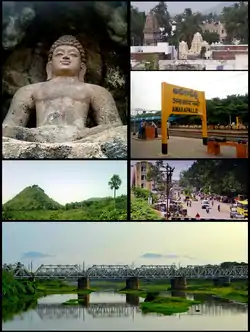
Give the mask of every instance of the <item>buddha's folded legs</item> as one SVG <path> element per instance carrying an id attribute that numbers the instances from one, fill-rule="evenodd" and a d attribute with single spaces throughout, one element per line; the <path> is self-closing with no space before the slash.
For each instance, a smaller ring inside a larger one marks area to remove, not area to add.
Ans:
<path id="1" fill-rule="evenodd" d="M 22 141 L 32 142 L 49 143 L 54 143 L 71 142 L 81 138 L 81 131 L 77 127 L 71 126 L 46 126 L 35 128 L 28 128 L 16 126 L 3 125 L 3 136 L 13 138 Z"/>
<path id="2" fill-rule="evenodd" d="M 22 141 L 32 142 L 49 143 L 77 142 L 81 142 L 81 140 L 90 136 L 93 135 L 99 134 L 106 130 L 110 129 L 114 129 L 116 127 L 120 127 L 120 124 L 111 124 L 107 125 L 102 125 L 91 128 L 78 129 L 77 127 L 73 126 L 55 126 L 51 125 L 34 128 L 28 128 L 16 126 L 3 125 L 3 136 L 15 139 Z"/>

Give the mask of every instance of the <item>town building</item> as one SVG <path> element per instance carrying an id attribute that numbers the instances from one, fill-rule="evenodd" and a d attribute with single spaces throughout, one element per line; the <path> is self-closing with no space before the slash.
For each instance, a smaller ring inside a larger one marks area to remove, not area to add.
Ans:
<path id="1" fill-rule="evenodd" d="M 220 37 L 220 42 L 224 42 L 227 36 L 226 30 L 224 26 L 221 22 L 213 22 L 209 23 L 207 22 L 203 24 L 202 23 L 201 28 L 203 33 L 206 32 L 213 33 L 217 33 Z"/>
<path id="2" fill-rule="evenodd" d="M 154 190 L 154 186 L 152 181 L 148 181 L 147 178 L 147 174 L 149 170 L 150 166 L 151 163 L 148 161 L 140 161 L 131 166 L 131 187 L 138 187 L 144 189 L 150 190 L 150 191 Z"/>

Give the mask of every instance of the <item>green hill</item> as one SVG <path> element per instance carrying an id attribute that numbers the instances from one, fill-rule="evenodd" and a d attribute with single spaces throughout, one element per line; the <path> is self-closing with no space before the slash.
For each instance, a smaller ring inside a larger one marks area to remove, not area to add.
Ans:
<path id="1" fill-rule="evenodd" d="M 27 187 L 10 200 L 3 205 L 3 209 L 12 211 L 17 210 L 21 211 L 24 210 L 26 211 L 31 210 L 54 210 L 62 208 L 63 206 L 49 197 L 38 185 L 35 185 Z"/>
<path id="2" fill-rule="evenodd" d="M 82 220 L 86 221 L 91 220 L 112 220 L 116 221 L 121 220 L 127 220 L 127 195 L 122 195 L 115 198 L 109 197 L 91 198 L 84 201 L 67 203 L 64 206 L 54 201 L 38 186 L 34 185 L 26 188 L 12 199 L 4 204 L 3 207 L 2 220 L 37 220 L 35 221 L 44 220 Z"/>

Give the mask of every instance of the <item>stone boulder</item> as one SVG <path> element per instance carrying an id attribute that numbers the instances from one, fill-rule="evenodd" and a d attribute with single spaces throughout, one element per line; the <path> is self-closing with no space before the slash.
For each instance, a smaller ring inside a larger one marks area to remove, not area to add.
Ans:
<path id="1" fill-rule="evenodd" d="M 27 142 L 11 138 L 3 137 L 3 158 L 6 159 L 86 159 L 108 159 L 127 159 L 127 126 L 119 126 L 119 127 L 108 129 L 99 134 L 94 134 L 80 140 L 74 142 L 54 143 Z"/>

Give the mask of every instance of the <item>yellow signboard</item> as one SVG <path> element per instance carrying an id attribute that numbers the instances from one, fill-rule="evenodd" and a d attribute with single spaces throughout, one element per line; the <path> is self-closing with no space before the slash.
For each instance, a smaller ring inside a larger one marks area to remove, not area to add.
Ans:
<path id="1" fill-rule="evenodd" d="M 202 123 L 202 132 L 203 144 L 207 146 L 207 126 L 206 107 L 205 94 L 203 91 L 199 91 L 186 88 L 162 82 L 162 154 L 168 154 L 168 148 L 167 144 L 168 138 L 168 132 L 167 123 L 168 119 L 171 114 L 178 115 L 196 115 L 201 117 Z"/>

